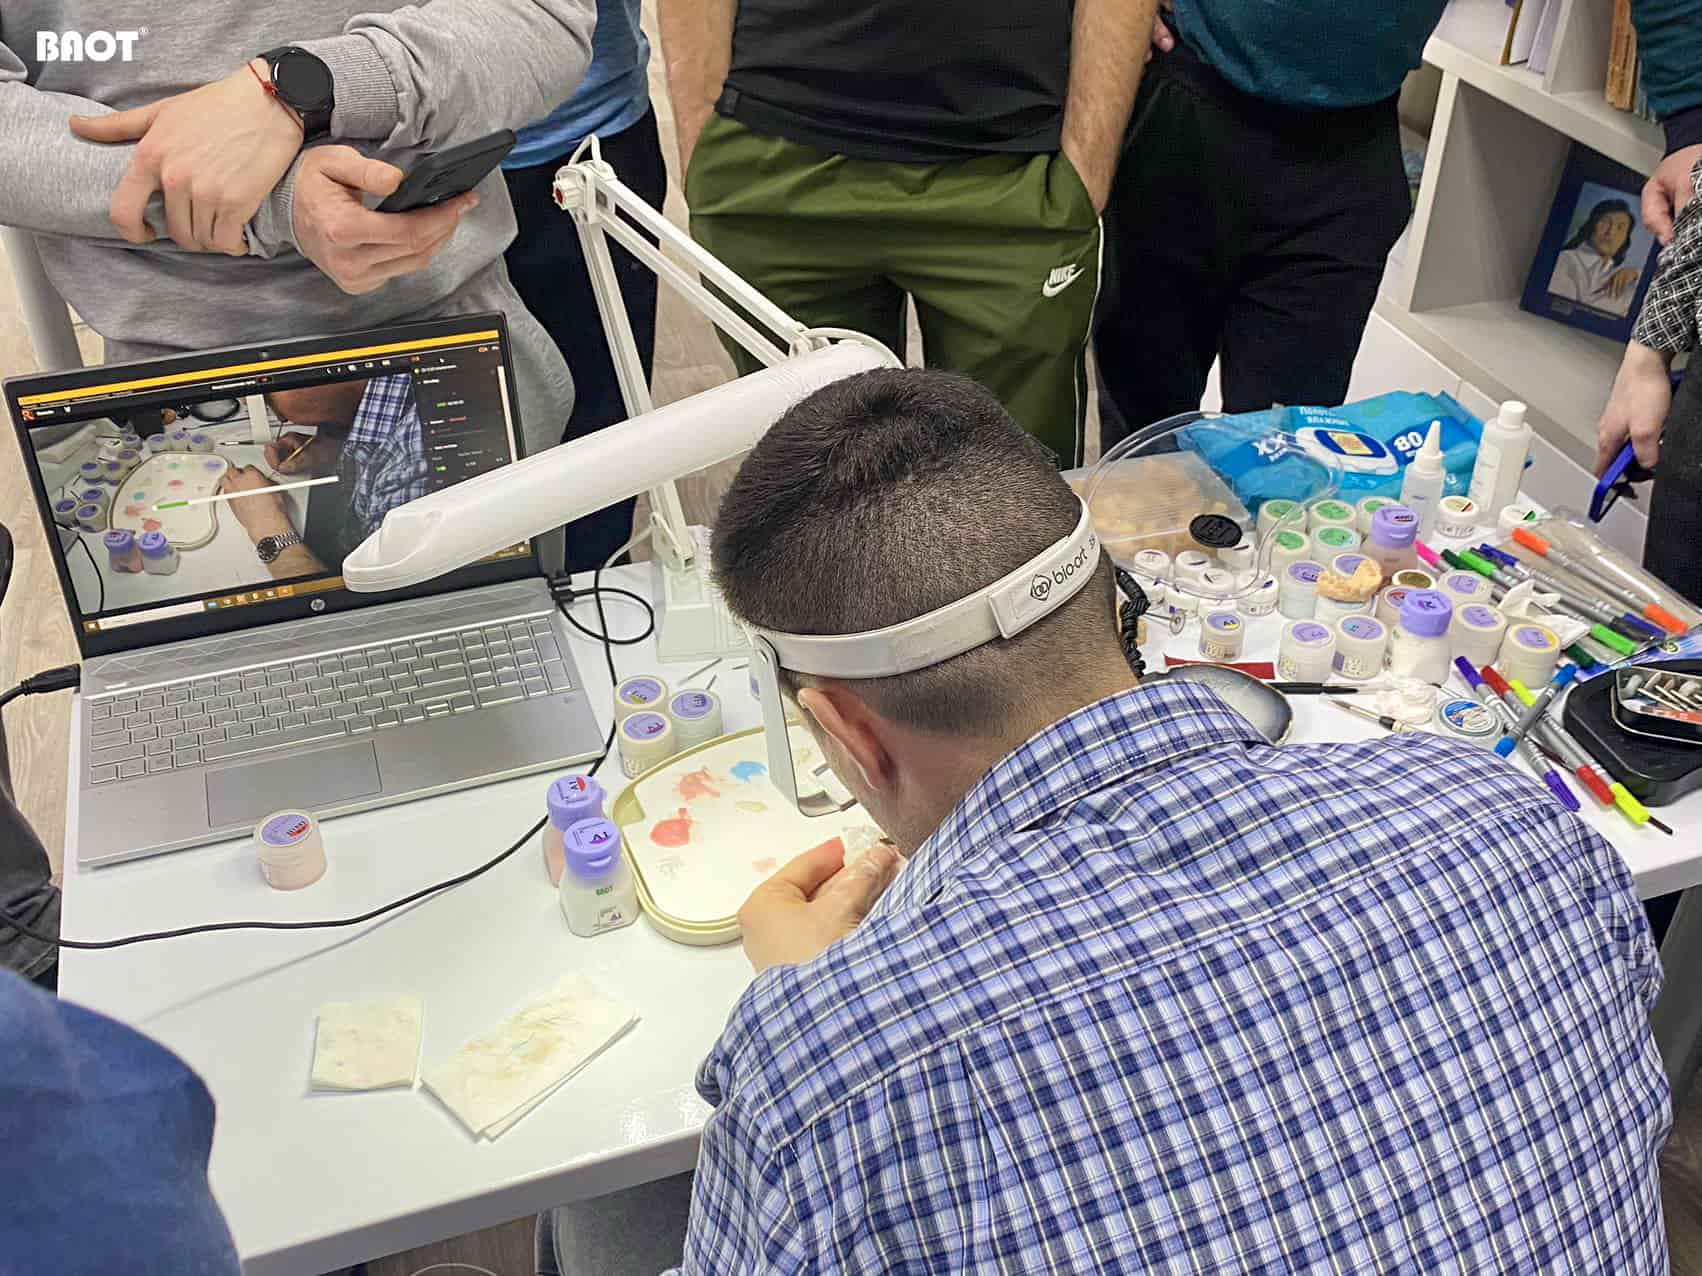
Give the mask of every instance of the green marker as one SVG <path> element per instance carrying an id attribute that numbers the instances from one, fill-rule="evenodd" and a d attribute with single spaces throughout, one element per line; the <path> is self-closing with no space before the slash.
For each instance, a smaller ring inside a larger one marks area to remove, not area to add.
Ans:
<path id="1" fill-rule="evenodd" d="M 187 499 L 175 500 L 177 501 L 158 503 L 155 508 L 160 511 L 168 510 L 178 508 L 187 507 L 189 503 Z"/>
<path id="2" fill-rule="evenodd" d="M 1575 642 L 1565 649 L 1565 654 L 1583 670 L 1588 670 L 1594 667 L 1598 663 L 1592 655 Z"/>
<path id="3" fill-rule="evenodd" d="M 1639 648 L 1638 644 L 1625 636 L 1600 624 L 1592 624 L 1589 635 L 1603 645 L 1625 656 L 1634 655 Z"/>

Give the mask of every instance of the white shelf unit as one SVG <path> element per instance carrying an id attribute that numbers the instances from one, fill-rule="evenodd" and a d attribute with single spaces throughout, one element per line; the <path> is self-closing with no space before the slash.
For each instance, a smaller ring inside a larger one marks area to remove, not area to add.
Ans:
<path id="1" fill-rule="evenodd" d="M 1552 57 L 1544 75 L 1498 63 L 1510 11 L 1503 0 L 1453 0 L 1425 51 L 1425 58 L 1443 73 L 1420 193 L 1403 260 L 1388 280 L 1376 313 L 1490 397 L 1525 400 L 1537 430 L 1571 459 L 1587 464 L 1593 459 L 1596 424 L 1609 392 L 1624 346 L 1522 311 L 1518 305 L 1571 145 L 1577 141 L 1641 173 L 1651 172 L 1665 153 L 1659 127 L 1607 105 L 1603 96 L 1613 0 L 1550 0 L 1561 5 Z"/>

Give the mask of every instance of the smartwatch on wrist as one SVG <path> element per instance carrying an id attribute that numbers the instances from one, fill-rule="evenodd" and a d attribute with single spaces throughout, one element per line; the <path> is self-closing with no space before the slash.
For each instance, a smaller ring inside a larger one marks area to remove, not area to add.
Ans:
<path id="1" fill-rule="evenodd" d="M 281 535 L 268 535 L 261 538 L 256 542 L 256 550 L 261 563 L 269 565 L 277 559 L 286 548 L 303 543 L 301 536 L 292 532 Z"/>
<path id="2" fill-rule="evenodd" d="M 315 54 L 295 46 L 283 46 L 258 55 L 268 64 L 271 85 L 278 99 L 295 110 L 302 122 L 305 142 L 312 142 L 329 134 L 334 104 L 334 83 L 330 68 Z"/>

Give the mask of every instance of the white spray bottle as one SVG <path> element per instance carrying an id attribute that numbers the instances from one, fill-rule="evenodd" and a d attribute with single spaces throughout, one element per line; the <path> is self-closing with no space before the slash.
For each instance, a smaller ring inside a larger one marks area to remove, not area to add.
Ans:
<path id="1" fill-rule="evenodd" d="M 1495 420 L 1485 424 L 1473 471 L 1468 495 L 1478 506 L 1479 525 L 1497 526 L 1500 511 L 1516 500 L 1533 433 L 1526 419 L 1526 404 L 1514 401 L 1503 402 Z"/>
<path id="2" fill-rule="evenodd" d="M 1419 539 L 1429 539 L 1434 533 L 1440 502 L 1444 493 L 1445 476 L 1440 445 L 1440 420 L 1431 422 L 1423 446 L 1404 470 L 1399 502 L 1419 516 Z"/>

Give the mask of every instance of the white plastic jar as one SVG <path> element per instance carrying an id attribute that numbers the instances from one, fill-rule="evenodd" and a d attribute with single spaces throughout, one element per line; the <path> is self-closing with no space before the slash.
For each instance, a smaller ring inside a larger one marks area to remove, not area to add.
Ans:
<path id="1" fill-rule="evenodd" d="M 573 934 L 590 938 L 636 922 L 639 911 L 633 875 L 625 858 L 618 828 L 605 818 L 579 820 L 564 831 L 564 868 L 559 887 L 559 904 Z"/>
<path id="2" fill-rule="evenodd" d="M 1402 601 L 1398 621 L 1390 636 L 1388 667 L 1391 674 L 1413 678 L 1436 685 L 1445 684 L 1451 671 L 1448 632 L 1452 618 L 1453 606 L 1447 596 L 1436 590 L 1411 590 Z"/>

